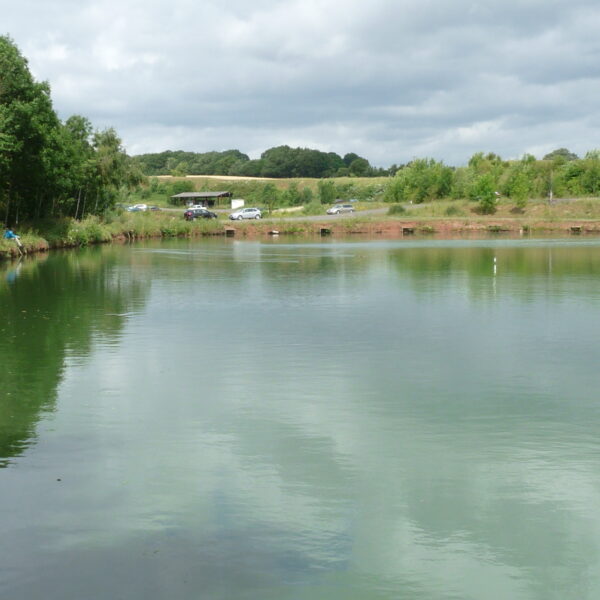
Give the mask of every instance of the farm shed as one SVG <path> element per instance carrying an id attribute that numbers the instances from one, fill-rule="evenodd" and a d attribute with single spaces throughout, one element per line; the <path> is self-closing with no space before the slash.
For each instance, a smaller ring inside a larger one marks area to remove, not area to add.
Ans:
<path id="1" fill-rule="evenodd" d="M 171 203 L 177 205 L 183 204 L 188 205 L 195 204 L 207 207 L 212 207 L 219 204 L 219 199 L 231 199 L 232 193 L 228 191 L 217 191 L 215 192 L 184 192 L 171 196 Z"/>

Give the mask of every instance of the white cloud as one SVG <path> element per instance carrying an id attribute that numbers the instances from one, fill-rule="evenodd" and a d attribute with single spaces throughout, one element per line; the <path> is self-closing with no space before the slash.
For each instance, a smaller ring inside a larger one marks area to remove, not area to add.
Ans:
<path id="1" fill-rule="evenodd" d="M 86 115 L 97 127 L 116 126 L 130 152 L 159 151 L 168 147 L 199 151 L 234 147 L 250 154 L 280 143 L 307 145 L 343 153 L 354 151 L 381 165 L 405 161 L 424 152 L 457 164 L 479 149 L 505 155 L 520 155 L 527 149 L 569 145 L 578 153 L 598 144 L 593 141 L 600 133 L 600 121 L 594 101 L 600 84 L 600 43 L 596 33 L 600 24 L 600 13 L 593 2 L 552 0 L 507 3 L 496 1 L 376 0 L 368 4 L 354 0 L 261 0 L 254 3 L 182 0 L 153 2 L 104 0 L 42 2 L 26 0 L 4 15 L 5 27 L 29 61 L 35 77 L 51 82 L 55 107 L 63 119 L 74 113 Z"/>

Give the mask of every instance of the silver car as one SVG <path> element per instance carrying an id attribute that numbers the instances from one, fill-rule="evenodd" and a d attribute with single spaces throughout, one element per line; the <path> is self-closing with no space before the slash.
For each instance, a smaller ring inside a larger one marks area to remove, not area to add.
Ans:
<path id="1" fill-rule="evenodd" d="M 354 213 L 354 206 L 351 204 L 337 204 L 326 210 L 327 214 L 338 214 L 347 212 Z"/>
<path id="2" fill-rule="evenodd" d="M 257 208 L 242 208 L 234 212 L 229 215 L 229 219 L 233 220 L 252 219 L 261 219 L 262 215 L 261 211 Z"/>

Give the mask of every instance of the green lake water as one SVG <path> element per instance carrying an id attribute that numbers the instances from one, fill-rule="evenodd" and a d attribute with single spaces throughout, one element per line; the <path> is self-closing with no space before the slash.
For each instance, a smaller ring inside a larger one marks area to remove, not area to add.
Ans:
<path id="1" fill-rule="evenodd" d="M 600 239 L 446 241 L 428 240 L 295 242 L 287 238 L 264 242 L 231 240 L 183 241 L 91 248 L 0 264 L 0 598 L 8 600 L 375 600 L 439 600 L 600 599 Z"/>

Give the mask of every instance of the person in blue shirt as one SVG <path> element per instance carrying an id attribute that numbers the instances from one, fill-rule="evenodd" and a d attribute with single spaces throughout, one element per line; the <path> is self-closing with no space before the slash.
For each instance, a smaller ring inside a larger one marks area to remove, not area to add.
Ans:
<path id="1" fill-rule="evenodd" d="M 15 234 L 11 228 L 6 228 L 6 230 L 3 236 L 4 239 L 10 240 L 14 240 L 19 250 L 19 254 L 23 254 L 22 245 L 19 236 Z"/>

